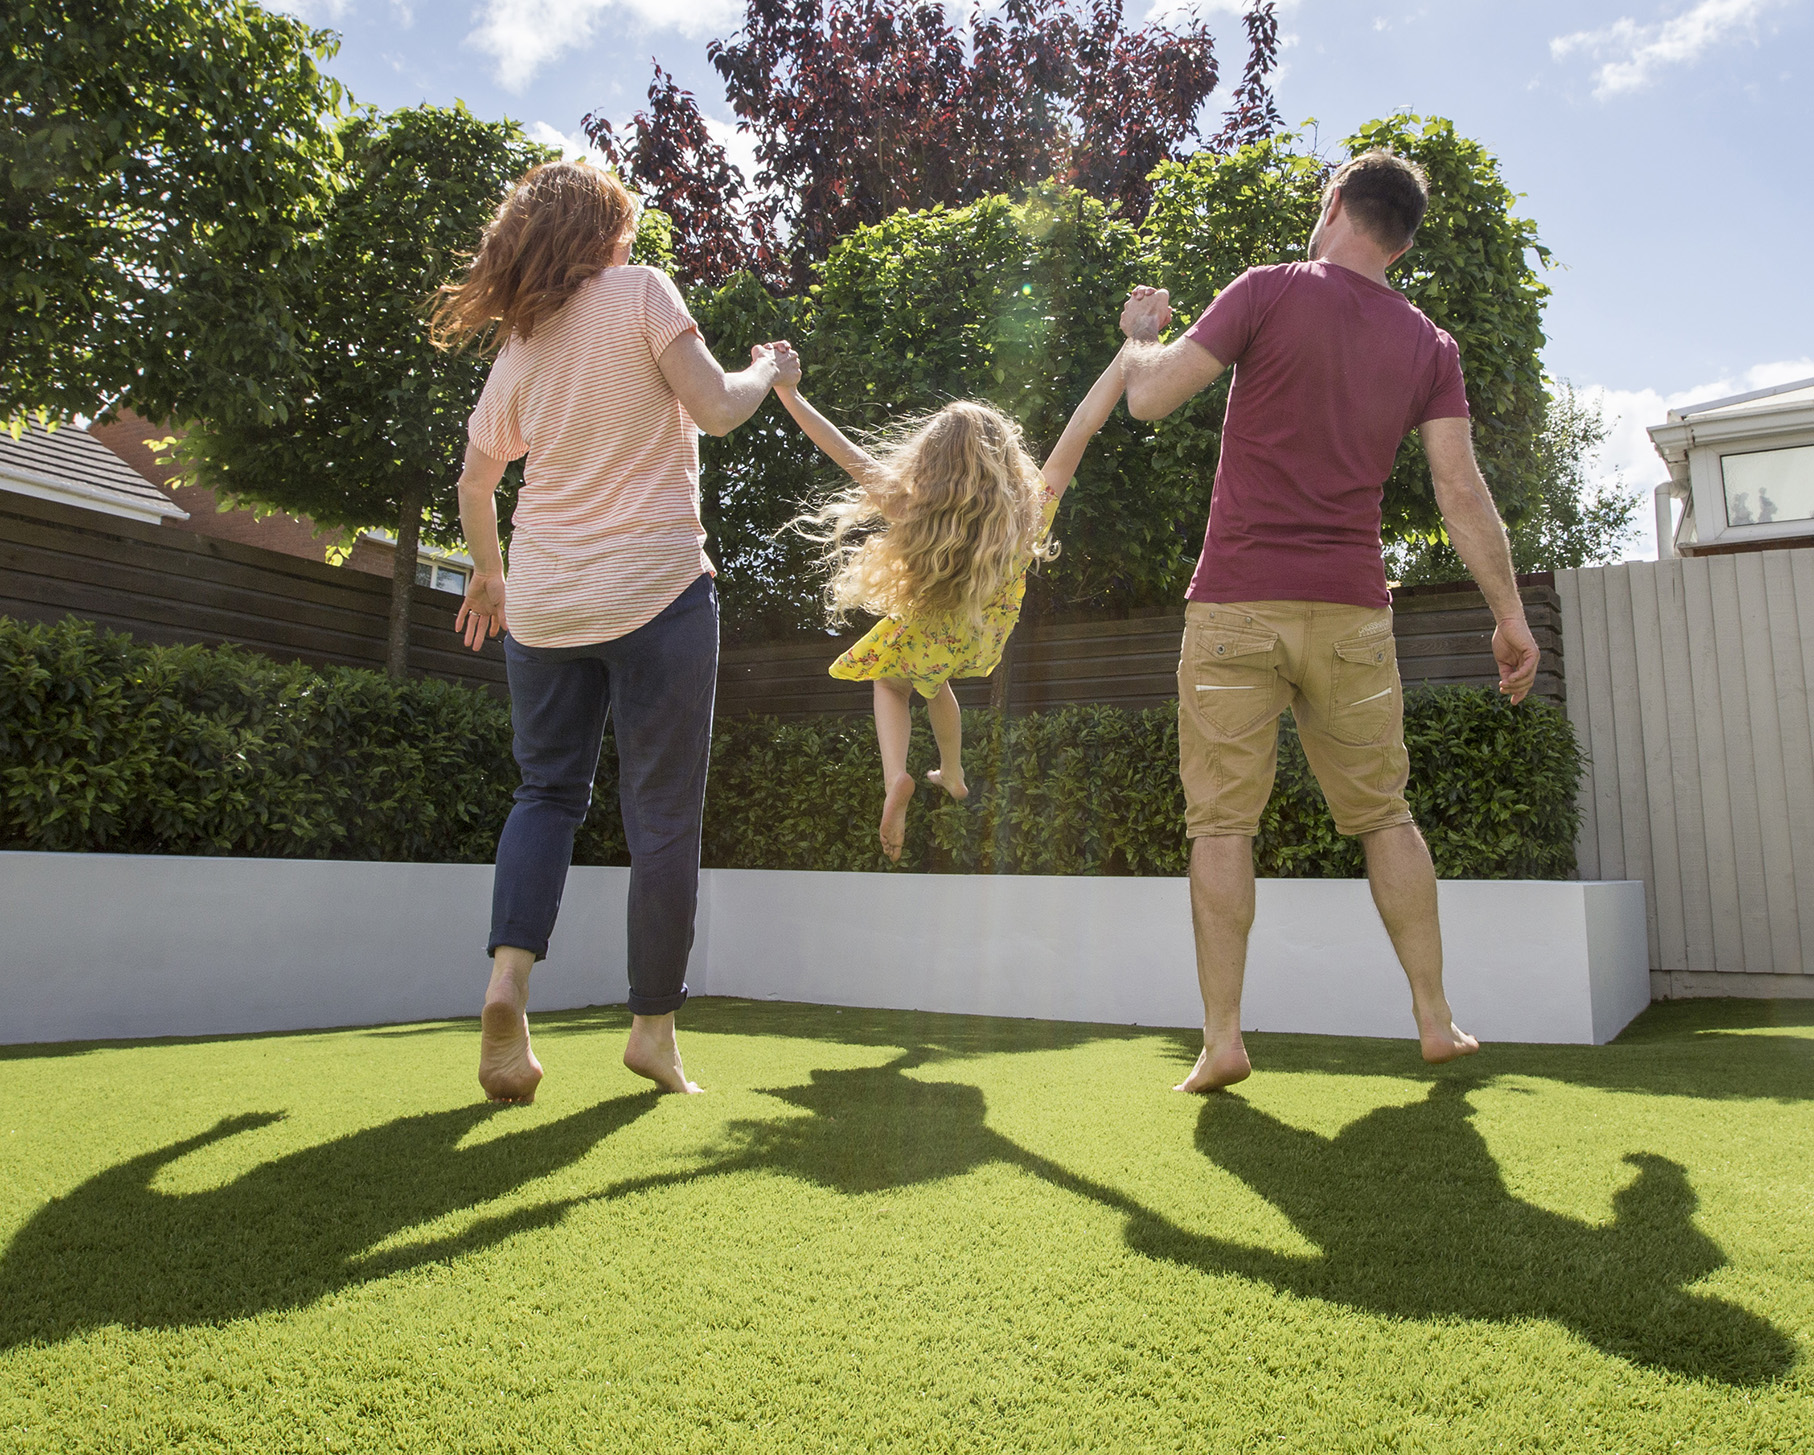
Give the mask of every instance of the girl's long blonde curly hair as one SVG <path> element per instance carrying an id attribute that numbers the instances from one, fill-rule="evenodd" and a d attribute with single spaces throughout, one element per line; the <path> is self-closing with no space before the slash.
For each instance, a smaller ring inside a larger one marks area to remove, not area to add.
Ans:
<path id="1" fill-rule="evenodd" d="M 1026 451 L 1018 425 L 993 408 L 975 401 L 956 401 L 932 414 L 903 425 L 872 453 L 877 464 L 866 480 L 836 496 L 800 521 L 808 537 L 823 544 L 832 574 L 825 595 L 832 618 L 839 622 L 853 609 L 884 616 L 949 617 L 980 625 L 983 607 L 1007 585 L 1029 559 L 1048 560 L 1058 554 L 1058 542 L 1042 538 L 1044 478 Z"/>

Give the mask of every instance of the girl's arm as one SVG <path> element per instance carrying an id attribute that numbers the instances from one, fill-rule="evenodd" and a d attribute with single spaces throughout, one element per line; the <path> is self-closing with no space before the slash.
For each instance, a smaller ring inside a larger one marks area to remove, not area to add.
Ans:
<path id="1" fill-rule="evenodd" d="M 1061 498 L 1075 474 L 1088 444 L 1111 415 L 1125 388 L 1123 355 L 1119 352 L 1077 407 L 1042 469 L 1047 488 L 1055 498 Z"/>
<path id="2" fill-rule="evenodd" d="M 875 477 L 876 461 L 847 437 L 801 395 L 798 388 L 800 373 L 791 349 L 786 349 L 784 371 L 775 383 L 775 392 L 791 416 L 813 442 L 860 485 L 868 486 Z"/>

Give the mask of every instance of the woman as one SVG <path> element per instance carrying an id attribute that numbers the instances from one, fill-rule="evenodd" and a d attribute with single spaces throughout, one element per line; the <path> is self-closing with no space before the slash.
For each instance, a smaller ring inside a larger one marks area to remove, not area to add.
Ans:
<path id="1" fill-rule="evenodd" d="M 479 1081 L 491 1100 L 531 1102 L 543 1072 L 530 1047 L 526 1010 L 530 969 L 547 951 L 578 827 L 585 820 L 608 711 L 618 747 L 620 800 L 632 861 L 628 908 L 629 1035 L 624 1064 L 669 1092 L 698 1092 L 685 1073 L 673 1030 L 694 932 L 702 818 L 718 655 L 717 602 L 698 509 L 697 428 L 722 436 L 753 415 L 775 380 L 799 377 L 786 345 L 757 347 L 748 370 L 726 376 L 706 348 L 673 283 L 660 271 L 627 263 L 637 221 L 634 201 L 614 175 L 564 161 L 535 167 L 511 191 L 488 226 L 465 280 L 444 290 L 435 313 L 436 340 L 454 348 L 483 338 L 503 344 L 472 416 L 458 500 L 474 573 L 455 625 L 473 649 L 503 631 L 520 786 L 498 847 L 490 944 L 493 967 L 483 1015 Z M 507 587 L 498 540 L 495 490 L 507 462 L 525 456 Z"/>

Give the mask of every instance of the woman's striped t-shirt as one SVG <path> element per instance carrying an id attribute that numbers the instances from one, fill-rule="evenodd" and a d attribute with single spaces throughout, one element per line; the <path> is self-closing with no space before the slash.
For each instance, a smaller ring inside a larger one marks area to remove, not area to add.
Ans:
<path id="1" fill-rule="evenodd" d="M 474 447 L 498 460 L 525 458 L 524 481 L 514 512 L 507 579 L 507 614 L 511 637 L 531 647 L 569 647 L 614 640 L 649 622 L 712 565 L 702 549 L 697 428 L 657 367 L 658 356 L 694 324 L 673 282 L 658 270 L 640 266 L 605 267 L 527 340 L 513 335 L 497 357 L 467 428 Z"/>

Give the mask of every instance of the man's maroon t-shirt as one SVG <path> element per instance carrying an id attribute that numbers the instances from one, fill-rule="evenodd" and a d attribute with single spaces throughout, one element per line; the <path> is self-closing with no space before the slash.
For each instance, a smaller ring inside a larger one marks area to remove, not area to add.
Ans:
<path id="1" fill-rule="evenodd" d="M 1335 264 L 1304 262 L 1250 269 L 1224 290 L 1185 335 L 1234 370 L 1205 544 L 1187 595 L 1200 601 L 1307 600 L 1376 607 L 1390 604 L 1381 557 L 1380 524 L 1383 487 L 1405 434 L 1429 419 L 1469 415 L 1457 344 L 1400 293 Z"/>

